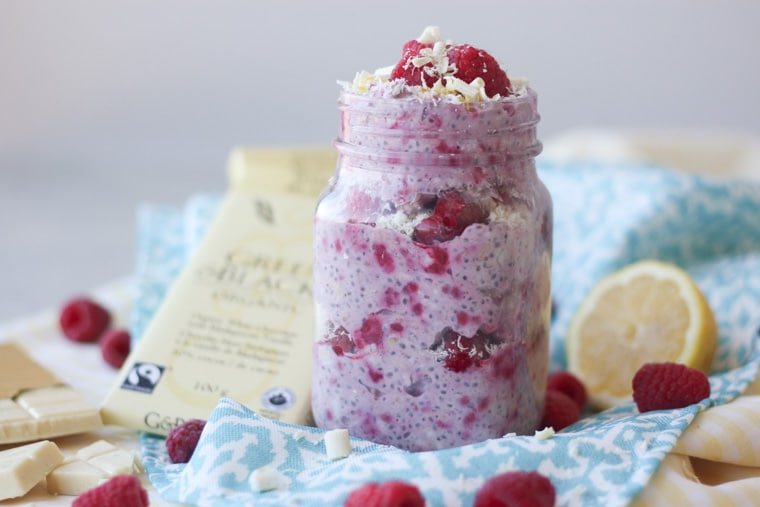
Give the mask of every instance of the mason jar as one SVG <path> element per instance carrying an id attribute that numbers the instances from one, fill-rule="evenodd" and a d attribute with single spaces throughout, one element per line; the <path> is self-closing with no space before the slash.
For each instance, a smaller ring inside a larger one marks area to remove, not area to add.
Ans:
<path id="1" fill-rule="evenodd" d="M 552 207 L 550 195 L 536 174 L 534 157 L 542 150 L 535 133 L 538 120 L 536 93 L 526 87 L 513 96 L 467 104 L 431 96 L 341 92 L 337 171 L 316 208 L 314 250 L 315 339 L 313 348 L 312 407 L 316 424 L 324 429 L 347 428 L 351 435 L 413 451 L 451 447 L 516 433 L 532 433 L 540 422 L 547 379 L 552 237 Z"/>

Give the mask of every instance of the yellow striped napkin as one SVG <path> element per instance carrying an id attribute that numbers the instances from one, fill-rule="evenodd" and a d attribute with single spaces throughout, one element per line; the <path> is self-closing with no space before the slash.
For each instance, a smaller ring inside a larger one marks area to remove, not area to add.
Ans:
<path id="1" fill-rule="evenodd" d="M 631 507 L 656 506 L 696 506 L 701 505 L 723 507 L 760 506 L 760 376 L 742 396 L 729 403 L 711 408 L 699 414 L 679 439 L 675 447 L 662 463 L 658 471 L 644 490 L 632 503 Z"/>

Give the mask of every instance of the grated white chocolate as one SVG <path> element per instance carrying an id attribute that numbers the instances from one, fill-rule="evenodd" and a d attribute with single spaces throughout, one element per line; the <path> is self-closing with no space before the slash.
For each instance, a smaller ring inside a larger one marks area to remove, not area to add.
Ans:
<path id="1" fill-rule="evenodd" d="M 338 84 L 346 90 L 359 94 L 364 94 L 368 92 L 372 86 L 386 82 L 388 78 L 384 78 L 372 73 L 362 70 L 355 75 L 354 80 L 350 83 L 342 81 L 338 81 Z"/>
<path id="2" fill-rule="evenodd" d="M 409 236 L 411 236 L 419 223 L 430 216 L 431 212 L 426 212 L 420 213 L 413 217 L 410 217 L 402 211 L 398 211 L 392 214 L 379 216 L 375 221 L 376 227 L 395 230 Z"/>
<path id="3" fill-rule="evenodd" d="M 458 93 L 463 98 L 464 102 L 471 102 L 475 101 L 486 100 L 489 98 L 486 94 L 485 89 L 485 83 L 483 79 L 479 77 L 475 79 L 469 84 L 462 80 L 453 76 L 448 76 L 444 77 L 445 83 L 444 89 L 449 93 Z M 497 95 L 493 98 L 498 98 L 498 93 Z"/>
<path id="4" fill-rule="evenodd" d="M 523 207 L 517 208 L 509 208 L 503 205 L 493 207 L 488 217 L 489 223 L 504 223 L 515 229 L 528 227 L 532 220 L 530 211 Z"/>
<path id="5" fill-rule="evenodd" d="M 419 52 L 419 56 L 411 59 L 412 65 L 418 68 L 423 67 L 423 71 L 430 76 L 439 78 L 456 72 L 456 67 L 449 64 L 449 60 L 447 54 L 447 45 L 441 41 L 436 41 L 432 48 L 422 48 Z"/>
<path id="6" fill-rule="evenodd" d="M 423 44 L 434 44 L 439 41 L 441 41 L 441 34 L 439 26 L 426 26 L 421 35 L 417 39 L 417 41 Z"/>
<path id="7" fill-rule="evenodd" d="M 253 471 L 249 478 L 249 484 L 253 490 L 261 492 L 274 490 L 279 486 L 279 475 L 276 469 L 270 466 L 263 466 Z"/>
<path id="8" fill-rule="evenodd" d="M 330 460 L 336 460 L 345 458 L 351 454 L 352 450 L 348 430 L 344 429 L 334 429 L 336 430 L 327 431 L 324 436 L 324 441 L 327 455 Z"/>
<path id="9" fill-rule="evenodd" d="M 512 90 L 524 90 L 528 88 L 530 84 L 528 78 L 524 77 L 509 77 Z"/>
<path id="10" fill-rule="evenodd" d="M 382 67 L 375 70 L 373 74 L 374 74 L 376 78 L 387 80 L 389 79 L 394 67 L 396 66 L 392 65 L 389 65 L 391 66 Z"/>
<path id="11" fill-rule="evenodd" d="M 547 427 L 540 431 L 536 430 L 534 436 L 538 440 L 547 440 L 551 438 L 555 435 L 555 431 L 553 427 Z"/>

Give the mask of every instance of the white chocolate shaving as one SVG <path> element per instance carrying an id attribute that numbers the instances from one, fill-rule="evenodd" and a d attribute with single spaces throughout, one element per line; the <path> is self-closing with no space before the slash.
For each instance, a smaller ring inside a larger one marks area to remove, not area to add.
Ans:
<path id="1" fill-rule="evenodd" d="M 436 42 L 441 40 L 440 28 L 437 26 L 427 26 L 423 31 L 423 32 L 417 39 L 417 41 L 423 44 L 433 44 Z"/>
<path id="2" fill-rule="evenodd" d="M 509 77 L 512 90 L 518 90 L 527 88 L 529 85 L 529 80 L 524 77 Z"/>
<path id="3" fill-rule="evenodd" d="M 546 440 L 552 438 L 555 434 L 555 430 L 551 427 L 547 427 L 540 431 L 536 430 L 534 436 L 537 440 Z"/>
<path id="4" fill-rule="evenodd" d="M 257 469 L 252 472 L 249 478 L 249 484 L 253 490 L 261 492 L 273 490 L 277 488 L 279 483 L 279 474 L 272 466 L 264 466 Z"/>
<path id="5" fill-rule="evenodd" d="M 358 93 L 367 93 L 372 86 L 381 83 L 387 82 L 388 78 L 384 76 L 367 72 L 368 71 L 361 71 L 356 74 L 352 83 L 342 82 L 338 82 L 343 88 Z"/>
<path id="6" fill-rule="evenodd" d="M 422 67 L 432 62 L 432 58 L 424 56 L 419 56 L 421 57 L 415 57 L 411 59 L 411 62 L 413 66 L 418 67 L 416 68 Z"/>
<path id="7" fill-rule="evenodd" d="M 396 65 L 392 65 L 388 66 L 379 68 L 374 71 L 374 75 L 378 78 L 383 79 L 389 79 L 392 72 L 395 66 Z"/>
<path id="8" fill-rule="evenodd" d="M 409 217 L 402 211 L 397 211 L 396 213 L 388 215 L 382 215 L 376 218 L 376 227 L 396 230 L 408 236 L 412 235 L 414 230 L 421 221 L 430 216 L 430 212 L 419 213 L 419 214 L 413 217 Z"/>
<path id="9" fill-rule="evenodd" d="M 482 99 L 485 93 L 484 91 L 485 83 L 483 79 L 479 77 L 475 79 L 469 84 L 462 80 L 453 76 L 444 76 L 445 87 L 448 91 L 458 93 L 468 102 Z"/>
<path id="10" fill-rule="evenodd" d="M 421 55 L 410 60 L 415 67 L 424 67 L 423 71 L 430 76 L 435 77 L 442 76 L 450 71 L 449 60 L 447 54 L 447 49 L 446 44 L 439 40 L 435 42 L 432 48 L 422 48 L 418 54 Z M 425 67 L 424 66 L 429 64 L 433 65 Z"/>
<path id="11" fill-rule="evenodd" d="M 336 460 L 344 458 L 350 455 L 352 450 L 348 430 L 344 429 L 335 429 L 325 433 L 324 440 L 327 455 L 330 460 Z"/>
<path id="12" fill-rule="evenodd" d="M 433 92 L 438 95 L 446 95 L 448 92 L 444 84 L 443 83 L 442 79 L 438 79 L 434 84 L 432 88 L 431 87 L 432 92 Z"/>

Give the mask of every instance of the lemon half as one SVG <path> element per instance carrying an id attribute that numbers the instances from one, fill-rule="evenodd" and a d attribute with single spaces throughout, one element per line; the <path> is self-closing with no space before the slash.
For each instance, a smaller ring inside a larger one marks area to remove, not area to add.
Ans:
<path id="1" fill-rule="evenodd" d="M 604 278 L 586 296 L 572 320 L 566 340 L 566 348 L 569 370 L 584 382 L 592 405 L 602 409 L 630 400 L 632 392 L 631 381 L 637 370 L 646 362 L 676 362 L 708 372 L 713 358 L 717 342 L 717 328 L 714 316 L 703 294 L 689 275 L 677 266 L 653 260 L 646 260 L 635 263 Z"/>

